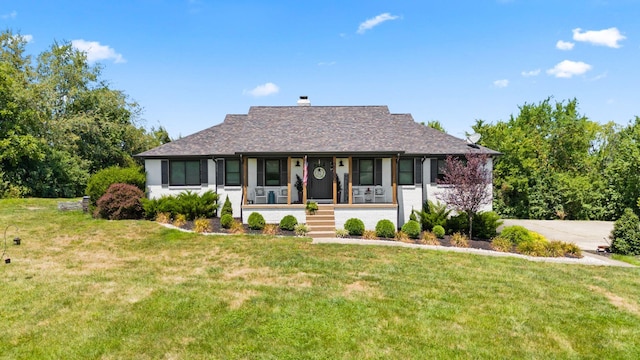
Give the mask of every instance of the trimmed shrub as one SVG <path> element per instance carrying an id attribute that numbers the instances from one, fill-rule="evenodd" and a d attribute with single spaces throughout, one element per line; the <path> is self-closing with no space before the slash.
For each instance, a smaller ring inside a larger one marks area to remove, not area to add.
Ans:
<path id="1" fill-rule="evenodd" d="M 497 235 L 497 228 L 503 224 L 503 222 L 498 214 L 492 211 L 477 213 L 473 218 L 472 228 L 474 237 L 482 239 L 491 239 Z"/>
<path id="2" fill-rule="evenodd" d="M 173 225 L 177 227 L 180 227 L 186 224 L 186 219 L 185 215 L 181 214 L 177 214 L 179 215 L 176 215 L 174 222 L 173 220 Z"/>
<path id="3" fill-rule="evenodd" d="M 462 247 L 466 248 L 469 247 L 469 244 L 467 236 L 458 232 L 456 232 L 451 236 L 450 241 L 451 245 L 457 247 Z"/>
<path id="4" fill-rule="evenodd" d="M 222 207 L 220 215 L 223 216 L 227 214 L 232 215 L 233 215 L 232 205 L 229 199 L 228 194 Z"/>
<path id="5" fill-rule="evenodd" d="M 387 219 L 385 219 L 378 221 L 376 225 L 376 229 L 375 230 L 376 236 L 380 237 L 389 238 L 393 238 L 395 235 L 396 230 L 394 225 L 393 222 Z"/>
<path id="6" fill-rule="evenodd" d="M 493 250 L 501 252 L 510 252 L 512 248 L 513 245 L 510 239 L 502 237 L 503 236 L 496 236 L 491 242 L 491 246 Z"/>
<path id="7" fill-rule="evenodd" d="M 445 229 L 441 226 L 439 225 L 437 225 L 433 227 L 433 233 L 436 237 L 440 239 L 444 238 L 445 233 Z"/>
<path id="8" fill-rule="evenodd" d="M 348 231 L 350 235 L 354 236 L 358 236 L 362 235 L 365 229 L 364 224 L 361 219 L 355 218 L 349 218 L 345 223 L 344 228 Z"/>
<path id="9" fill-rule="evenodd" d="M 258 212 L 254 212 L 249 215 L 248 221 L 248 225 L 250 229 L 255 230 L 262 230 L 265 226 L 265 220 L 263 216 L 259 213 Z"/>
<path id="10" fill-rule="evenodd" d="M 229 229 L 232 225 L 234 221 L 234 219 L 232 215 L 230 214 L 225 214 L 221 216 L 220 220 L 220 224 L 222 228 Z"/>
<path id="11" fill-rule="evenodd" d="M 368 240 L 374 240 L 378 239 L 376 232 L 372 230 L 365 230 L 363 233 L 362 238 Z"/>
<path id="12" fill-rule="evenodd" d="M 243 224 L 240 220 L 236 220 L 234 219 L 229 229 L 229 232 L 233 234 L 243 234 L 245 233 L 245 229 Z"/>
<path id="13" fill-rule="evenodd" d="M 405 233 L 412 239 L 418 239 L 420 235 L 421 230 L 421 226 L 420 225 L 417 221 L 410 220 L 403 225 L 401 230 Z"/>
<path id="14" fill-rule="evenodd" d="M 530 232 L 525 228 L 521 226 L 516 225 L 512 226 L 504 227 L 499 236 L 503 238 L 509 239 L 512 244 L 516 246 L 524 242 L 532 241 L 533 238 Z"/>
<path id="15" fill-rule="evenodd" d="M 422 244 L 429 245 L 441 245 L 440 240 L 439 242 L 438 238 L 433 232 L 425 231 L 422 235 L 420 243 Z M 444 228 L 443 231 L 444 233 Z"/>
<path id="16" fill-rule="evenodd" d="M 612 252 L 625 255 L 640 255 L 640 221 L 637 215 L 630 208 L 626 208 L 623 214 L 619 219 L 615 221 L 613 229 L 610 236 L 611 242 L 611 248 Z"/>
<path id="17" fill-rule="evenodd" d="M 347 238 L 345 237 L 349 236 L 349 232 L 345 229 L 336 229 L 335 232 L 337 238 Z"/>
<path id="18" fill-rule="evenodd" d="M 295 226 L 294 231 L 297 236 L 305 236 L 308 232 L 308 228 L 306 224 L 305 224 L 300 223 Z"/>
<path id="19" fill-rule="evenodd" d="M 144 197 L 144 193 L 136 186 L 128 184 L 112 184 L 103 196 L 98 199 L 96 211 L 100 217 L 107 218 L 111 220 L 134 219 L 141 219 L 144 213 L 140 199 Z"/>
<path id="20" fill-rule="evenodd" d="M 209 219 L 203 218 L 199 218 L 194 220 L 194 231 L 198 233 L 202 233 L 211 232 L 212 230 L 211 223 Z"/>
<path id="21" fill-rule="evenodd" d="M 294 215 L 285 215 L 281 220 L 279 224 L 280 229 L 289 231 L 293 231 L 298 222 Z"/>
<path id="22" fill-rule="evenodd" d="M 97 205 L 97 201 L 106 193 L 108 188 L 113 184 L 120 183 L 134 185 L 144 193 L 145 187 L 146 177 L 141 167 L 130 167 L 126 168 L 116 167 L 109 167 L 99 171 L 90 177 L 87 183 L 86 194 L 90 197 L 90 201 L 93 206 Z"/>
<path id="23" fill-rule="evenodd" d="M 264 228 L 262 230 L 262 234 L 269 235 L 276 235 L 278 232 L 278 225 L 274 224 L 265 224 Z"/>

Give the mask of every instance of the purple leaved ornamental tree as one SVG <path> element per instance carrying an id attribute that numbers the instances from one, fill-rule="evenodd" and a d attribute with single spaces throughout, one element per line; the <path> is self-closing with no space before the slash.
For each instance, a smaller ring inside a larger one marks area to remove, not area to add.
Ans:
<path id="1" fill-rule="evenodd" d="M 457 211 L 467 213 L 469 225 L 469 237 L 472 238 L 472 223 L 473 215 L 477 213 L 482 207 L 488 204 L 492 201 L 491 187 L 492 181 L 491 173 L 486 166 L 489 159 L 489 155 L 483 154 L 467 153 L 465 156 L 466 161 L 450 156 L 446 157 L 445 166 L 443 172 L 444 178 L 438 181 L 439 184 L 445 184 L 451 186 L 437 196 L 443 201 Z"/>

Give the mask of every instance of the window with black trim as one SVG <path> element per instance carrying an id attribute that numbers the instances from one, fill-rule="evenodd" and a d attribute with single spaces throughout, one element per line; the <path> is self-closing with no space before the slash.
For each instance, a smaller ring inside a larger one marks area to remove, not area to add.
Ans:
<path id="1" fill-rule="evenodd" d="M 201 185 L 200 168 L 200 160 L 171 160 L 169 168 L 169 185 L 178 186 Z"/>
<path id="2" fill-rule="evenodd" d="M 441 182 L 442 181 L 444 181 L 445 177 L 445 173 L 446 163 L 444 159 L 438 159 L 437 162 L 437 180 Z"/>
<path id="3" fill-rule="evenodd" d="M 265 186 L 280 186 L 280 165 L 281 161 L 278 159 L 265 159 Z"/>
<path id="4" fill-rule="evenodd" d="M 414 185 L 414 159 L 400 159 L 398 165 L 398 185 Z"/>
<path id="5" fill-rule="evenodd" d="M 236 186 L 241 185 L 241 173 L 240 160 L 236 159 L 227 159 L 225 162 L 225 185 Z"/>
<path id="6" fill-rule="evenodd" d="M 374 159 L 359 159 L 359 185 L 374 185 Z"/>

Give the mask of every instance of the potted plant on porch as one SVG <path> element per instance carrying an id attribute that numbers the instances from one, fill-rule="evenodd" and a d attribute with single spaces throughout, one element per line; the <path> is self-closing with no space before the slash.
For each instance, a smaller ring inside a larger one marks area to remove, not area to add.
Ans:
<path id="1" fill-rule="evenodd" d="M 303 191 L 303 183 L 302 178 L 298 175 L 296 173 L 296 181 L 294 185 L 297 190 L 298 194 L 298 202 L 301 203 L 302 203 Z"/>
<path id="2" fill-rule="evenodd" d="M 311 201 L 307 201 L 306 206 L 306 210 L 309 215 L 313 215 L 317 212 L 318 208 L 318 204 L 315 202 Z"/>

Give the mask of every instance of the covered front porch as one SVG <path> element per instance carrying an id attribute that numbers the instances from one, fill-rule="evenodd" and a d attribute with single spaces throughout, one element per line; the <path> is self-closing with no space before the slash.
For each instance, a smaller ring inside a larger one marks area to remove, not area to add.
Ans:
<path id="1" fill-rule="evenodd" d="M 373 154 L 369 156 L 347 156 L 307 155 L 282 157 L 276 156 L 254 156 L 246 155 L 242 157 L 243 175 L 243 206 L 257 205 L 278 207 L 288 205 L 304 204 L 308 201 L 314 201 L 321 204 L 348 205 L 364 205 L 377 204 L 398 205 L 396 176 L 397 156 L 385 154 Z"/>

